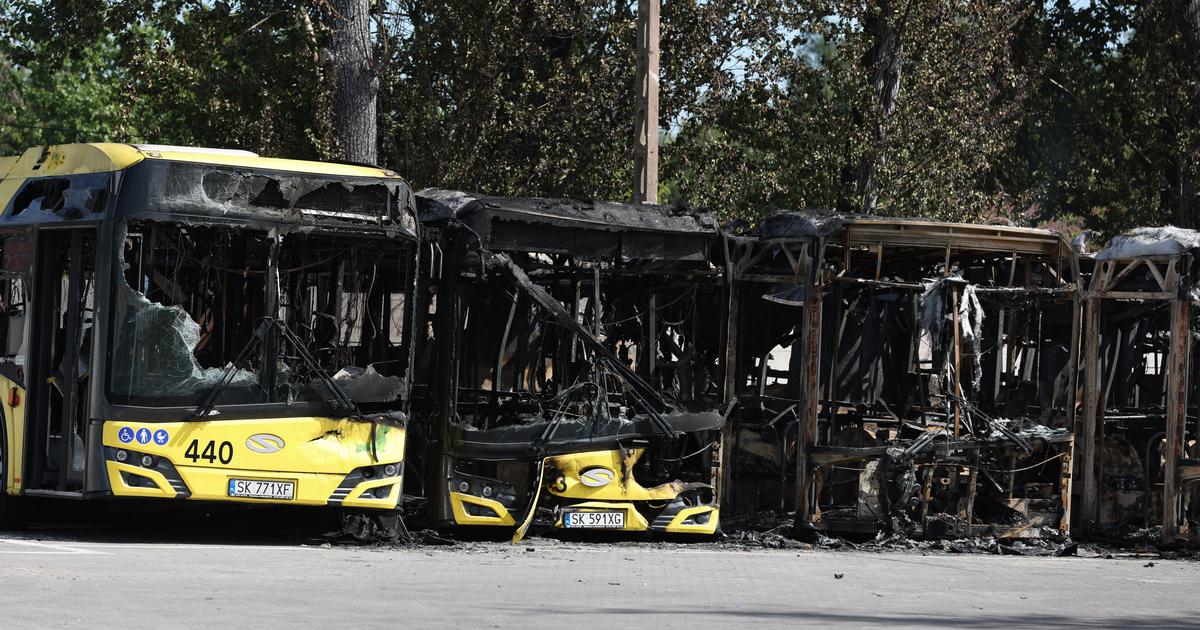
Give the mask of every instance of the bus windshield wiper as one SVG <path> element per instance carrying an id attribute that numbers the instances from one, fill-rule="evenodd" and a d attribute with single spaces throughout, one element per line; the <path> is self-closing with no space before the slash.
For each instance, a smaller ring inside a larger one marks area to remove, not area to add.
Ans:
<path id="1" fill-rule="evenodd" d="M 316 376 L 325 387 L 328 395 L 325 400 L 337 409 L 353 416 L 361 415 L 357 405 L 350 397 L 320 365 L 304 344 L 286 324 L 280 320 L 274 319 L 273 321 L 283 339 L 292 345 L 301 359 Z"/>
<path id="2" fill-rule="evenodd" d="M 202 401 L 188 416 L 188 420 L 195 420 L 207 418 L 213 412 L 217 398 L 224 389 L 232 380 L 234 375 L 246 362 L 258 346 L 270 325 L 271 318 L 265 317 L 259 319 L 259 324 L 251 338 L 243 348 L 237 357 L 222 370 L 221 377 L 210 389 L 208 393 Z"/>
<path id="3" fill-rule="evenodd" d="M 295 334 L 283 321 L 267 316 L 259 318 L 259 324 L 254 334 L 235 360 L 227 365 L 223 370 L 220 378 L 213 386 L 203 400 L 188 416 L 189 421 L 207 418 L 215 409 L 217 400 L 221 393 L 230 383 L 237 372 L 262 343 L 267 334 L 277 331 L 280 338 L 294 347 L 299 357 L 314 374 L 324 387 L 326 393 L 325 400 L 337 410 L 351 416 L 361 415 L 357 405 L 341 387 L 328 375 Z M 267 357 L 274 362 L 278 357 Z"/>

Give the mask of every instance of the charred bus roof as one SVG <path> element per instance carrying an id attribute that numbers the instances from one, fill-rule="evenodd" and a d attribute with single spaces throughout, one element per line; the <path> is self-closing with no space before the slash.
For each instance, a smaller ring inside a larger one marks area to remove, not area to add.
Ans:
<path id="1" fill-rule="evenodd" d="M 415 200 L 408 184 L 392 171 L 368 166 L 260 157 L 252 153 L 232 150 L 99 143 L 34 147 L 18 157 L 0 158 L 0 222 L 25 224 L 99 220 L 115 218 L 139 218 L 204 223 L 237 223 L 269 227 L 292 226 L 389 234 L 414 239 L 416 232 Z"/>
<path id="2" fill-rule="evenodd" d="M 922 218 L 903 218 L 831 213 L 827 211 L 781 211 L 766 217 L 752 232 L 759 240 L 780 240 L 819 237 L 824 239 L 831 245 L 855 248 L 876 246 L 881 242 L 891 250 L 908 247 L 926 249 L 935 248 L 970 251 L 988 251 L 1049 256 L 1068 256 L 1071 252 L 1070 246 L 1059 234 L 1047 230 L 1006 225 L 955 223 Z"/>
<path id="3" fill-rule="evenodd" d="M 570 254 L 578 257 L 628 260 L 708 260 L 709 247 L 718 234 L 717 223 L 710 213 L 674 206 L 551 198 L 490 196 L 445 189 L 429 188 L 417 192 L 418 217 L 422 223 L 433 225 L 456 219 L 479 236 L 481 246 L 492 251 L 515 251 Z"/>

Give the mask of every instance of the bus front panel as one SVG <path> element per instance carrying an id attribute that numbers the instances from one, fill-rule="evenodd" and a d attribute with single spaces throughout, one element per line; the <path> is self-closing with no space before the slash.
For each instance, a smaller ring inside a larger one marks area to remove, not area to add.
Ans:
<path id="1" fill-rule="evenodd" d="M 103 431 L 103 455 L 109 485 L 116 496 L 391 509 L 396 507 L 402 482 L 405 428 L 389 422 L 311 417 L 187 422 L 147 422 L 105 421 Z"/>

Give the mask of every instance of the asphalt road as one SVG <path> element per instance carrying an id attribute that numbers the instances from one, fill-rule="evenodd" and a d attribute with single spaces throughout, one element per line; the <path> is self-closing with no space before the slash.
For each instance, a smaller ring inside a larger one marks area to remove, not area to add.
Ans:
<path id="1" fill-rule="evenodd" d="M 1200 623 L 1200 565 L 1194 562 L 1126 560 L 759 551 L 567 544 L 537 541 L 516 548 L 497 543 L 472 545 L 471 549 L 378 549 L 285 545 L 45 541 L 10 537 L 0 538 L 0 610 L 5 628 L 81 627 L 90 628 L 468 627 L 565 626 L 576 628 L 655 627 L 692 628 L 719 625 L 858 627 L 883 623 L 890 627 L 1099 627 L 1196 628 Z"/>
<path id="2" fill-rule="evenodd" d="M 517 546 L 495 542 L 476 542 L 447 547 L 360 547 L 322 544 L 311 539 L 264 545 L 264 538 L 223 532 L 207 535 L 154 535 L 142 524 L 123 529 L 40 528 L 22 535 L 0 534 L 0 628 L 231 628 L 454 627 L 687 628 L 756 626 L 1037 628 L 1130 627 L 1167 629 L 1200 627 L 1200 562 L 1133 558 L 1039 558 L 975 555 L 937 555 L 750 549 L 706 545 L 569 543 L 539 538 Z"/>

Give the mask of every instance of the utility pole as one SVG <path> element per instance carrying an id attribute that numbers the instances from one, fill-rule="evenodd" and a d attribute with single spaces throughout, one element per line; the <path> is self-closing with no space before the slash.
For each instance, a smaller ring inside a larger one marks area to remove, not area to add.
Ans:
<path id="1" fill-rule="evenodd" d="M 637 27 L 637 63 L 638 91 L 636 103 L 636 114 L 633 203 L 657 203 L 658 179 L 659 26 L 660 0 L 638 0 Z"/>

